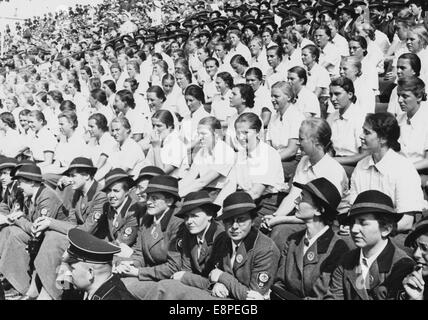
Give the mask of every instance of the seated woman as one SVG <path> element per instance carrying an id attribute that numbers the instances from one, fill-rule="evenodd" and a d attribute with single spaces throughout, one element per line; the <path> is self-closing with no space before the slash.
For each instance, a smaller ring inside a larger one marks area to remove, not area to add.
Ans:
<path id="1" fill-rule="evenodd" d="M 367 113 L 374 113 L 375 111 L 376 98 L 375 93 L 366 79 L 366 75 L 363 75 L 361 69 L 361 61 L 356 57 L 343 57 L 340 66 L 340 76 L 348 78 L 353 81 L 354 86 L 359 108 L 363 110 Z"/>
<path id="2" fill-rule="evenodd" d="M 399 296 L 399 300 L 428 300 L 428 290 L 427 286 L 428 280 L 428 218 L 424 218 L 417 223 L 413 231 L 406 237 L 405 245 L 413 249 L 413 257 L 416 263 L 415 269 L 403 279 L 403 291 Z"/>
<path id="3" fill-rule="evenodd" d="M 205 99 L 203 90 L 200 86 L 196 85 L 189 85 L 186 89 L 184 93 L 187 105 L 190 111 L 190 115 L 184 117 L 181 123 L 180 135 L 189 150 L 193 150 L 198 142 L 197 135 L 197 128 L 200 120 L 211 115 L 206 111 L 204 107 Z"/>
<path id="4" fill-rule="evenodd" d="M 189 171 L 179 183 L 179 192 L 182 197 L 192 192 L 199 191 L 203 189 L 208 191 L 212 200 L 215 201 L 220 191 L 226 183 L 228 176 L 235 161 L 236 155 L 233 149 L 222 140 L 221 131 L 221 125 L 219 120 L 214 117 L 206 117 L 200 121 L 197 129 L 199 138 L 199 149 L 194 157 Z"/>
<path id="5" fill-rule="evenodd" d="M 246 79 L 246 83 L 251 86 L 254 92 L 254 112 L 260 116 L 263 122 L 263 127 L 267 128 L 273 112 L 274 110 L 272 103 L 270 94 L 270 90 L 263 84 L 263 76 L 262 71 L 258 68 L 249 68 L 245 75 Z"/>
<path id="6" fill-rule="evenodd" d="M 357 100 L 355 94 L 354 85 L 350 79 L 344 77 L 340 77 L 333 80 L 330 85 L 331 102 L 336 110 L 328 116 L 327 121 L 331 127 L 334 152 L 334 157 L 344 168 L 347 173 L 348 177 L 350 177 L 355 167 L 356 163 L 367 155 L 361 148 L 361 140 L 360 138 L 365 117 L 365 112 L 356 104 Z"/>
<path id="7" fill-rule="evenodd" d="M 397 245 L 403 248 L 404 238 L 404 233 L 411 229 L 417 215 L 421 214 L 423 203 L 423 195 L 421 187 L 421 180 L 412 162 L 408 159 L 398 153 L 400 150 L 400 143 L 398 142 L 400 135 L 400 128 L 394 116 L 388 113 L 367 114 L 363 128 L 363 134 L 361 137 L 363 148 L 368 151 L 369 155 L 358 162 L 351 178 L 350 201 L 353 202 L 357 195 L 366 190 L 378 190 L 388 195 L 392 199 L 394 208 L 398 213 L 402 214 L 402 218 L 397 222 L 397 235 L 393 238 Z"/>
<path id="8" fill-rule="evenodd" d="M 280 156 L 276 150 L 266 143 L 262 141 L 260 132 L 262 127 L 262 122 L 256 114 L 252 113 L 242 113 L 235 122 L 236 138 L 240 146 L 237 157 L 237 160 L 228 177 L 228 181 L 219 195 L 217 199 L 225 199 L 226 195 L 239 190 L 246 191 L 259 206 L 259 215 L 263 216 L 276 211 L 278 204 L 278 193 L 284 189 L 284 176 Z M 256 219 L 256 226 L 260 223 L 259 219 Z"/>
<path id="9" fill-rule="evenodd" d="M 223 128 L 227 128 L 227 124 L 231 116 L 237 112 L 230 104 L 231 91 L 234 85 L 232 77 L 230 73 L 226 72 L 218 72 L 216 79 L 216 87 L 218 94 L 213 96 L 211 107 L 211 115 L 221 121 Z"/>
<path id="10" fill-rule="evenodd" d="M 298 151 L 298 147 L 299 129 L 302 122 L 305 118 L 303 114 L 295 104 L 295 100 L 296 96 L 292 87 L 289 83 L 281 81 L 274 84 L 271 89 L 271 93 L 273 105 L 276 112 L 273 116 L 269 124 L 266 136 L 266 141 L 271 144 L 272 147 L 277 150 L 281 158 L 285 178 L 287 182 L 294 173 L 298 162 L 296 158 Z"/>
<path id="11" fill-rule="evenodd" d="M 48 166 L 52 164 L 56 147 L 58 142 L 53 133 L 46 127 L 47 123 L 45 119 L 44 115 L 41 111 L 35 110 L 29 114 L 28 120 L 30 129 L 34 132 L 34 138 L 30 142 L 29 148 L 31 156 L 30 158 L 36 162 L 40 168 Z"/>
<path id="12" fill-rule="evenodd" d="M 109 171 L 114 168 L 119 168 L 123 170 L 128 174 L 135 177 L 138 177 L 139 172 L 144 165 L 145 156 L 140 146 L 131 137 L 131 130 L 128 118 L 120 117 L 112 120 L 111 127 L 112 136 L 117 141 L 119 146 L 117 151 L 113 152 L 108 159 L 106 164 L 98 170 L 97 177 L 100 179 L 104 178 Z"/>
<path id="13" fill-rule="evenodd" d="M 176 178 L 182 178 L 188 168 L 188 162 L 186 145 L 181 140 L 178 133 L 174 128 L 174 122 L 171 112 L 167 110 L 157 110 L 152 117 L 153 129 L 151 136 L 151 146 L 147 154 L 147 161 L 153 165 L 160 168 L 168 175 L 170 175 Z"/>
<path id="14" fill-rule="evenodd" d="M 307 78 L 307 72 L 303 67 L 297 66 L 288 70 L 288 80 L 294 90 L 296 97 L 296 104 L 302 113 L 307 117 L 311 117 L 313 116 L 320 117 L 320 111 L 319 102 L 316 95 L 308 89 L 306 88 Z"/>
<path id="15" fill-rule="evenodd" d="M 340 213 L 345 213 L 349 209 L 346 200 L 349 189 L 349 181 L 343 168 L 338 162 L 329 155 L 329 151 L 331 147 L 331 128 L 325 120 L 318 118 L 311 118 L 303 121 L 299 131 L 299 141 L 300 147 L 305 154 L 298 164 L 292 181 L 302 184 L 305 184 L 315 179 L 323 177 L 330 181 L 337 189 L 343 199 L 338 209 Z M 282 201 L 277 211 L 272 214 L 264 217 L 262 227 L 271 231 L 270 236 L 281 250 L 286 241 L 291 234 L 303 229 L 303 221 L 294 215 L 295 202 L 301 194 L 302 190 L 294 185 L 289 184 L 291 187 L 288 194 Z"/>
<path id="16" fill-rule="evenodd" d="M 400 56 L 397 61 L 397 81 L 405 77 L 419 77 L 421 69 L 421 61 L 419 57 L 415 54 L 411 53 L 405 53 Z M 391 93 L 387 111 L 397 116 L 401 115 L 405 113 L 400 107 L 398 100 L 398 95 L 397 93 L 398 87 L 395 87 Z"/>
<path id="17" fill-rule="evenodd" d="M 305 229 L 289 236 L 282 252 L 278 270 L 272 290 L 271 299 L 291 300 L 300 299 L 321 299 L 327 290 L 332 273 L 337 266 L 342 255 L 349 250 L 345 242 L 336 235 L 330 226 L 338 213 L 337 207 L 341 201 L 341 195 L 335 186 L 325 178 L 318 178 L 306 184 L 292 183 L 302 191 L 302 195 L 297 199 L 296 217 L 304 221 Z"/>
<path id="18" fill-rule="evenodd" d="M 241 55 L 237 54 L 232 57 L 230 61 L 230 64 L 235 73 L 235 76 L 233 81 L 235 85 L 237 84 L 241 84 L 246 83 L 245 74 L 249 67 L 248 61 Z"/>
<path id="19" fill-rule="evenodd" d="M 173 214 L 176 208 L 176 204 L 180 199 L 178 192 L 178 182 L 175 178 L 165 175 L 160 175 L 150 179 L 146 192 L 148 196 L 146 213 L 142 219 L 141 226 L 138 232 L 137 242 L 133 248 L 134 253 L 131 257 L 122 259 L 115 268 L 117 273 L 125 277 L 123 280 L 129 291 L 135 296 L 142 299 L 145 295 L 155 283 L 153 281 L 164 279 L 164 274 L 169 272 L 169 267 L 167 263 L 168 251 L 172 259 L 180 260 L 180 254 L 176 251 L 172 253 L 170 249 L 176 245 L 176 239 L 182 220 Z"/>
<path id="20" fill-rule="evenodd" d="M 427 101 L 425 84 L 421 79 L 414 77 L 407 77 L 399 79 L 397 91 L 400 107 L 405 113 L 396 117 L 400 128 L 400 137 L 399 141 L 401 146 L 401 154 L 411 160 L 421 177 L 422 186 L 426 187 L 428 180 L 428 106 L 422 104 Z"/>
<path id="21" fill-rule="evenodd" d="M 0 115 L 0 155 L 2 156 L 15 158 L 24 152 L 28 147 L 29 139 L 22 135 L 18 132 L 15 120 L 13 114 L 10 112 L 2 112 Z"/>
<path id="22" fill-rule="evenodd" d="M 404 276 L 412 270 L 414 263 L 410 257 L 389 239 L 396 223 L 401 219 L 402 215 L 396 212 L 392 199 L 387 195 L 377 190 L 366 190 L 357 196 L 346 219 L 346 223 L 350 225 L 352 238 L 357 248 L 343 255 L 338 266 L 332 273 L 329 287 L 324 299 L 335 300 L 388 300 L 396 298 Z"/>
<path id="23" fill-rule="evenodd" d="M 318 97 L 318 98 L 328 96 L 328 89 L 330 82 L 330 76 L 327 70 L 318 64 L 319 60 L 320 53 L 319 48 L 314 45 L 310 44 L 302 48 L 302 61 L 307 71 L 307 80 L 306 87 Z"/>
<path id="24" fill-rule="evenodd" d="M 106 117 L 108 123 L 112 122 L 111 121 L 115 116 L 113 111 L 108 105 L 108 101 L 106 93 L 101 89 L 95 89 L 90 92 L 89 101 L 90 107 L 88 111 L 87 109 L 88 116 L 89 116 L 96 113 L 100 113 Z"/>
<path id="25" fill-rule="evenodd" d="M 177 286 L 174 290 L 174 281 L 161 281 L 150 297 L 152 299 L 177 299 L 181 300 L 198 299 L 202 300 L 223 299 L 248 300 L 262 300 L 266 298 L 276 273 L 280 254 L 273 241 L 254 228 L 254 220 L 257 216 L 256 206 L 250 195 L 244 192 L 235 192 L 227 197 L 223 203 L 223 214 L 216 219 L 222 221 L 226 231 L 217 236 L 214 242 L 209 260 L 203 274 L 192 282 L 185 282 L 186 272 L 181 278 L 181 284 L 176 280 Z"/>

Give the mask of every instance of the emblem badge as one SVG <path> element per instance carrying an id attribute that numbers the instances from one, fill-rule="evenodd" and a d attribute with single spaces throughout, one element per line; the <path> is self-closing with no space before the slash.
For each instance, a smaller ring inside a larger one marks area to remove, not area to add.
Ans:
<path id="1" fill-rule="evenodd" d="M 315 254 L 313 252 L 309 252 L 307 255 L 307 259 L 310 261 L 313 261 L 315 257 Z"/>
<path id="2" fill-rule="evenodd" d="M 239 253 L 236 257 L 236 261 L 239 263 L 241 263 L 243 260 L 243 256 L 240 254 Z"/>

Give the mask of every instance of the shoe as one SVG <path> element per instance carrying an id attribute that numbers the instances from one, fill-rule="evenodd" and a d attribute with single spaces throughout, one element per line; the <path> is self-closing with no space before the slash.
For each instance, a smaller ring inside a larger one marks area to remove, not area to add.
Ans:
<path id="1" fill-rule="evenodd" d="M 8 300 L 15 300 L 20 297 L 22 296 L 16 289 L 12 288 L 10 289 L 5 291 L 5 299 Z"/>

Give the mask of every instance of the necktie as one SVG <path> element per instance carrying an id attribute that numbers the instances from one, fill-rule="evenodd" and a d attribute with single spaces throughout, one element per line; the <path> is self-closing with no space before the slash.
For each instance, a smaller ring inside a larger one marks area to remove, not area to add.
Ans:
<path id="1" fill-rule="evenodd" d="M 407 120 L 408 121 L 406 121 L 408 125 L 411 125 L 411 121 L 408 117 Z"/>
<path id="2" fill-rule="evenodd" d="M 340 120 L 344 120 L 343 115 L 340 114 L 339 117 Z"/>
<path id="3" fill-rule="evenodd" d="M 203 239 L 198 239 L 198 259 L 200 258 L 203 245 L 204 241 Z"/>
<path id="4" fill-rule="evenodd" d="M 114 212 L 113 226 L 116 228 L 118 227 L 118 217 L 119 215 L 117 211 L 115 209 Z"/>
<path id="5" fill-rule="evenodd" d="M 366 288 L 367 288 L 366 283 L 367 276 L 369 271 L 368 268 L 369 268 L 368 263 L 368 262 L 367 258 L 363 257 L 362 259 L 362 263 L 366 269 L 365 275 L 364 273 L 363 276 L 364 280 L 363 283 L 363 287 Z"/>
<path id="6" fill-rule="evenodd" d="M 237 251 L 239 247 L 239 245 L 235 245 L 234 247 L 234 251 L 232 256 L 231 259 L 231 266 L 233 269 L 233 267 L 235 263 L 237 252 Z"/>

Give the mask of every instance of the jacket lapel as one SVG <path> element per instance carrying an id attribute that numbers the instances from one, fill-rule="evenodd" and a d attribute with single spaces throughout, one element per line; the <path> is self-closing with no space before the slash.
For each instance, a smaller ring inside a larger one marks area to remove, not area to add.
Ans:
<path id="1" fill-rule="evenodd" d="M 115 229 L 114 232 L 117 232 L 126 222 L 126 215 L 132 203 L 132 200 L 129 196 L 126 201 L 124 206 L 122 207 L 121 211 L 118 215 L 118 225 Z"/>
<path id="2" fill-rule="evenodd" d="M 246 259 L 247 261 L 249 251 L 253 249 L 256 240 L 258 235 L 258 231 L 256 229 L 252 228 L 250 232 L 241 244 L 237 250 L 233 267 L 234 272 L 244 265 L 245 265 Z"/>
<path id="3" fill-rule="evenodd" d="M 301 233 L 301 238 L 296 241 L 296 250 L 294 251 L 295 261 L 301 276 L 303 273 L 303 253 L 304 243 L 303 239 L 305 235 L 305 231 Z"/>
<path id="4" fill-rule="evenodd" d="M 395 249 L 391 241 L 388 239 L 388 243 L 384 249 L 373 263 L 370 268 L 368 275 L 369 281 L 368 280 L 370 291 L 377 287 L 384 282 L 385 278 L 385 274 L 389 273 L 392 266 L 394 253 L 395 253 Z"/>
<path id="5" fill-rule="evenodd" d="M 344 272 L 345 272 L 345 276 L 354 289 L 355 291 L 362 300 L 369 300 L 369 297 L 365 288 L 364 287 L 364 280 L 362 276 L 361 268 L 359 264 L 360 251 L 359 249 L 355 249 L 351 258 L 350 265 L 346 266 Z"/>

